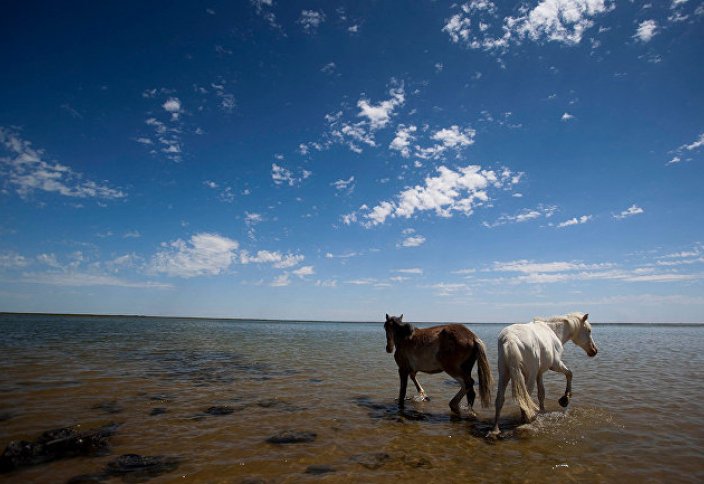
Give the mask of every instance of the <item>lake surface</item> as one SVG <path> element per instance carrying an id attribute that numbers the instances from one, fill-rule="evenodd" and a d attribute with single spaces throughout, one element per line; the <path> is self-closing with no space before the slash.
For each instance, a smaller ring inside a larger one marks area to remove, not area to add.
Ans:
<path id="1" fill-rule="evenodd" d="M 564 375 L 546 374 L 547 413 L 528 426 L 518 427 L 519 412 L 508 392 L 501 423 L 506 432 L 498 441 L 483 438 L 492 425 L 493 410 L 476 406 L 478 419 L 452 417 L 447 404 L 459 386 L 444 374 L 418 376 L 432 401 L 408 403 L 402 415 L 396 409 L 398 378 L 393 356 L 384 352 L 385 339 L 382 323 L 304 323 L 110 317 L 0 315 L 0 448 L 15 440 L 34 440 L 45 430 L 76 425 L 85 430 L 114 422 L 120 425 L 111 441 L 111 455 L 69 458 L 0 475 L 0 482 L 64 482 L 77 475 L 98 473 L 121 453 L 179 457 L 179 468 L 155 477 L 151 482 L 375 482 L 544 481 L 704 482 L 704 326 L 661 325 L 596 325 L 593 334 L 600 353 L 591 359 L 569 342 L 563 359 L 574 372 L 573 397 L 567 411 L 556 403 L 564 390 Z M 503 325 L 475 324 L 469 326 L 485 341 L 496 377 L 496 338 Z M 307 432 L 311 442 L 276 445 L 266 440 L 283 431 Z M 233 413 L 212 416 L 205 411 L 214 406 L 228 406 Z M 416 394 L 411 383 L 408 395 Z"/>

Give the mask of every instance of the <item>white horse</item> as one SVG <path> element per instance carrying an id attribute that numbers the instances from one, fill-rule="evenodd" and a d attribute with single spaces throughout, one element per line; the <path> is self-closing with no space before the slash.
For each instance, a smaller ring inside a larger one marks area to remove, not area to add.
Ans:
<path id="1" fill-rule="evenodd" d="M 597 355 L 597 348 L 591 336 L 591 324 L 587 322 L 588 314 L 580 313 L 571 313 L 567 315 L 552 317 L 547 319 L 537 318 L 526 324 L 514 324 L 503 329 L 498 336 L 498 370 L 499 376 L 497 394 L 495 404 L 496 409 L 494 428 L 488 435 L 499 435 L 499 418 L 507 385 L 512 380 L 512 393 L 520 408 L 523 422 L 529 422 L 534 418 L 538 410 L 544 412 L 545 391 L 542 376 L 545 371 L 550 370 L 562 373 L 566 376 L 566 388 L 564 396 L 559 399 L 559 403 L 563 408 L 568 405 L 571 394 L 572 373 L 561 360 L 564 344 L 571 340 L 591 357 Z M 539 407 L 535 405 L 530 395 L 537 382 Z"/>

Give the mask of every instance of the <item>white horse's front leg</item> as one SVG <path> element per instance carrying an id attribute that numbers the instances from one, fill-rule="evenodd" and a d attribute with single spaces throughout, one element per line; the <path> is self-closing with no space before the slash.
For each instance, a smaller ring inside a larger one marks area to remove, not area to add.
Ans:
<path id="1" fill-rule="evenodd" d="M 566 377 L 566 387 L 565 394 L 558 400 L 559 404 L 563 407 L 567 407 L 569 403 L 569 399 L 571 398 L 571 393 L 572 373 L 570 369 L 560 360 L 556 366 L 552 369 L 557 372 L 563 373 Z"/>
<path id="2" fill-rule="evenodd" d="M 426 401 L 430 400 L 430 399 L 425 392 L 417 380 L 416 377 L 417 372 L 411 372 L 410 375 L 411 379 L 415 385 L 418 393 L 418 397 L 417 397 L 419 401 Z"/>

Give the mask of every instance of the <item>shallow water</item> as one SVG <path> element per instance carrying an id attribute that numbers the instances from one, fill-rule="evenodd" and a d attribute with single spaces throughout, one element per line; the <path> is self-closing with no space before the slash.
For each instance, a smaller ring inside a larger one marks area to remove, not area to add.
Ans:
<path id="1" fill-rule="evenodd" d="M 482 437 L 491 428 L 493 409 L 476 408 L 479 419 L 451 417 L 448 404 L 458 385 L 444 374 L 418 376 L 432 401 L 410 402 L 402 415 L 395 408 L 398 380 L 394 358 L 385 353 L 383 324 L 261 322 L 140 318 L 109 318 L 0 315 L 0 447 L 16 439 L 34 440 L 45 430 L 78 424 L 84 430 L 112 422 L 122 424 L 111 440 L 111 455 L 61 460 L 0 475 L 0 482 L 63 482 L 77 475 L 97 473 L 122 453 L 179 457 L 181 462 L 177 470 L 155 477 L 152 482 L 299 482 L 323 480 L 336 482 L 433 481 L 588 481 L 701 482 L 704 478 L 704 388 L 700 374 L 704 363 L 704 326 L 596 325 L 593 332 L 600 354 L 591 359 L 569 342 L 564 359 L 574 373 L 573 398 L 566 412 L 556 402 L 564 390 L 564 376 L 552 373 L 545 375 L 548 413 L 529 426 L 517 428 L 519 410 L 508 397 L 501 422 L 506 435 L 495 442 Z M 486 342 L 495 374 L 496 338 L 503 325 L 476 325 L 470 327 Z M 266 439 L 284 430 L 316 433 L 313 442 L 276 445 Z M 205 413 L 211 406 L 229 406 L 233 412 L 222 416 Z M 151 416 L 154 407 L 166 412 Z"/>

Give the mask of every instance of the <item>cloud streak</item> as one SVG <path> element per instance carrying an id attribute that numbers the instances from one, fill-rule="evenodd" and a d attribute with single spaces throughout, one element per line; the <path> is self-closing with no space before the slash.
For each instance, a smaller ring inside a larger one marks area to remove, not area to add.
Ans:
<path id="1" fill-rule="evenodd" d="M 91 180 L 86 180 L 82 174 L 65 165 L 55 162 L 51 162 L 44 160 L 44 150 L 33 148 L 31 142 L 23 139 L 15 131 L 0 127 L 0 145 L 9 156 L 0 157 L 0 172 L 6 180 L 23 199 L 37 191 L 41 191 L 59 194 L 63 196 L 75 198 L 89 198 L 109 200 L 123 199 L 127 196 L 123 191 Z"/>

